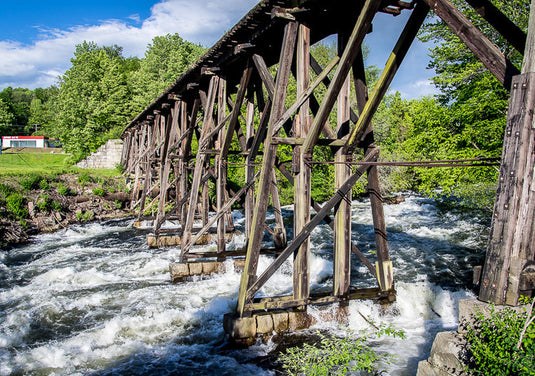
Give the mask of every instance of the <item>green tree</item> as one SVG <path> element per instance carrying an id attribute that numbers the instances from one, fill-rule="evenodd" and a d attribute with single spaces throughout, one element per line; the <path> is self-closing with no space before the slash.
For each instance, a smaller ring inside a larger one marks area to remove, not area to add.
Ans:
<path id="1" fill-rule="evenodd" d="M 67 152 L 71 152 L 76 161 L 93 151 L 108 139 L 118 137 L 130 118 L 129 104 L 131 99 L 131 92 L 127 80 L 129 71 L 125 68 L 125 60 L 122 56 L 122 50 L 119 46 L 101 47 L 91 42 L 85 42 L 76 46 L 74 56 L 71 60 L 72 65 L 61 78 L 58 94 L 55 103 L 56 116 L 51 131 L 60 138 Z"/>
<path id="2" fill-rule="evenodd" d="M 10 111 L 8 106 L 1 97 L 0 100 L 0 135 L 13 135 L 12 132 L 12 125 L 14 121 L 14 116 Z"/>
<path id="3" fill-rule="evenodd" d="M 435 85 L 441 92 L 436 99 L 426 98 L 408 103 L 403 110 L 393 102 L 388 107 L 386 117 L 407 136 L 401 138 L 389 129 L 381 140 L 387 143 L 391 151 L 407 160 L 497 158 L 501 156 L 502 144 L 509 94 L 484 66 L 458 38 L 451 32 L 443 21 L 435 17 L 430 18 L 420 34 L 422 41 L 433 41 L 435 45 L 430 51 L 431 61 L 429 67 L 435 70 L 436 74 L 432 80 Z M 436 188 L 442 188 L 442 194 L 452 194 L 465 197 L 479 205 L 488 207 L 492 206 L 497 175 L 497 170 L 491 167 L 475 168 L 407 169 L 416 174 L 416 186 L 427 193 L 436 194 Z M 520 66 L 521 56 L 485 21 L 465 2 L 459 0 L 452 1 L 515 65 Z M 525 29 L 527 25 L 528 9 L 529 4 L 528 0 L 507 1 L 503 0 L 494 0 L 493 3 L 516 23 Z M 399 115 L 400 119 L 394 120 Z"/>
<path id="4" fill-rule="evenodd" d="M 141 111 L 168 87 L 182 75 L 203 53 L 205 49 L 199 45 L 188 42 L 183 39 L 177 34 L 168 34 L 164 36 L 158 36 L 154 38 L 147 48 L 144 59 L 139 62 L 139 69 L 132 75 L 131 80 L 134 94 L 132 114 L 135 115 Z"/>

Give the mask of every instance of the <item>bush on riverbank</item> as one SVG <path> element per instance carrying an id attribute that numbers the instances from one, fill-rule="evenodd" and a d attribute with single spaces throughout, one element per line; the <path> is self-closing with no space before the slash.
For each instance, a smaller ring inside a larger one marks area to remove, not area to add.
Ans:
<path id="1" fill-rule="evenodd" d="M 521 312 L 508 308 L 499 311 L 492 308 L 490 316 L 486 317 L 482 312 L 477 313 L 473 324 L 465 323 L 469 352 L 471 356 L 468 369 L 471 373 L 489 376 L 498 375 L 513 375 L 518 376 L 535 374 L 535 327 L 533 323 L 532 304 L 531 309 L 525 309 Z"/>

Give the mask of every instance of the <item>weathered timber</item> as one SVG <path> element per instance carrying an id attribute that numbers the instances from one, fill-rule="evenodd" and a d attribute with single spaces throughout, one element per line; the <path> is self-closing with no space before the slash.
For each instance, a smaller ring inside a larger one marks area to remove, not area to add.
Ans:
<path id="1" fill-rule="evenodd" d="M 428 4 L 438 17 L 440 17 L 449 27 L 499 81 L 506 89 L 510 89 L 512 77 L 518 74 L 518 70 L 494 44 L 487 38 L 448 0 L 423 0 Z"/>
<path id="2" fill-rule="evenodd" d="M 263 232 L 263 225 L 266 215 L 269 196 L 269 191 L 272 180 L 272 174 L 276 152 L 276 145 L 271 145 L 271 139 L 273 136 L 273 126 L 282 114 L 284 107 L 288 82 L 294 51 L 297 34 L 297 23 L 293 22 L 289 22 L 285 28 L 285 32 L 281 50 L 279 68 L 273 98 L 273 104 L 271 108 L 270 120 L 265 141 L 265 150 L 262 168 L 262 172 L 258 186 L 258 190 L 252 222 L 250 238 L 249 238 L 245 269 L 241 279 L 238 300 L 237 312 L 242 317 L 245 303 L 246 292 L 251 284 L 256 273 L 258 261 L 258 251 L 260 248 Z"/>

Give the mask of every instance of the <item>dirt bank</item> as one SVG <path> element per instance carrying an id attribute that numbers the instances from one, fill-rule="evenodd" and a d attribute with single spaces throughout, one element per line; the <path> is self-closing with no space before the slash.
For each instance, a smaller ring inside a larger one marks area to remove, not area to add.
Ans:
<path id="1" fill-rule="evenodd" d="M 31 235 L 46 232 L 53 232 L 75 223 L 81 223 L 91 221 L 131 216 L 132 212 L 128 209 L 130 198 L 129 193 L 124 191 L 124 187 L 119 182 L 120 178 L 116 178 L 117 185 L 107 183 L 107 187 L 103 187 L 103 183 L 87 182 L 80 184 L 76 175 L 62 175 L 46 189 L 37 189 L 27 190 L 23 192 L 24 199 L 23 204 L 27 209 L 27 216 L 23 219 L 14 219 L 5 201 L 0 200 L 0 246 L 8 247 L 28 242 Z"/>

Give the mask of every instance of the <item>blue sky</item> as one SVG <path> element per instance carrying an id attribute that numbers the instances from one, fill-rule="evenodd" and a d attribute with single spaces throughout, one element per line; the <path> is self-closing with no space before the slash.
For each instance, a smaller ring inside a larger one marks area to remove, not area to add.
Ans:
<path id="1" fill-rule="evenodd" d="M 124 55 L 142 57 L 147 45 L 155 36 L 170 33 L 177 33 L 185 39 L 209 47 L 214 43 L 256 4 L 258 0 L 120 0 L 60 1 L 56 0 L 42 1 L 27 0 L 23 1 L 4 1 L 0 10 L 0 17 L 3 21 L 0 31 L 0 90 L 8 86 L 33 88 L 53 85 L 64 71 L 69 68 L 75 45 L 87 40 L 102 45 L 116 44 L 124 48 Z M 391 87 L 392 90 L 400 91 L 405 98 L 412 98 L 433 93 L 434 89 L 427 79 L 434 73 L 426 69 L 428 58 L 427 46 L 418 41 L 412 47 Z M 368 62 L 382 68 L 409 14 L 405 12 L 396 18 L 389 15 L 378 14 L 374 21 L 374 32 L 365 39 L 371 51 Z"/>

